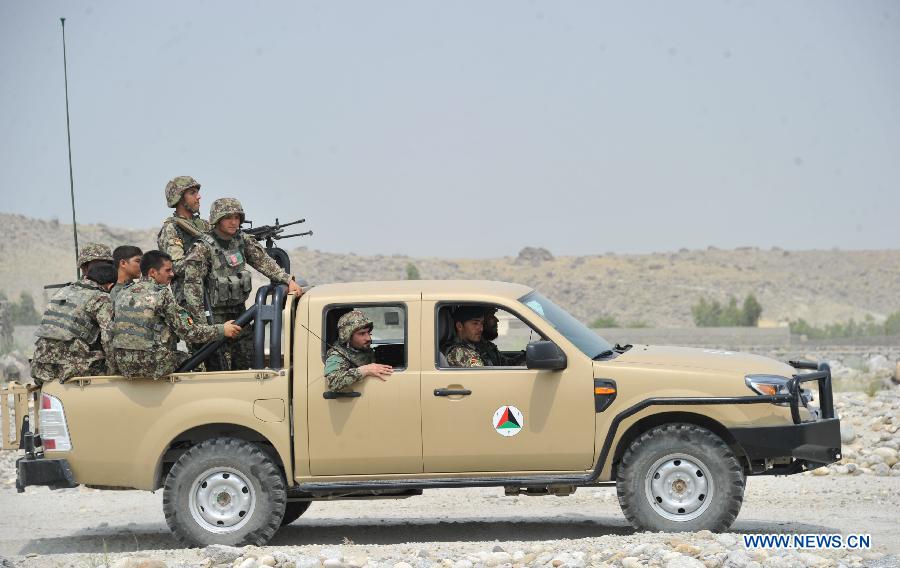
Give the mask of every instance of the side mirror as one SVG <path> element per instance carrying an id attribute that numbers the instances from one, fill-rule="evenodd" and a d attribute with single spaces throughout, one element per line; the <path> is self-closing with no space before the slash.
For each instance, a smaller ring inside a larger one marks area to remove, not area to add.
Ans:
<path id="1" fill-rule="evenodd" d="M 528 369 L 551 370 L 561 370 L 567 368 L 567 358 L 565 353 L 554 343 L 548 340 L 540 340 L 531 343 L 526 346 L 526 366 Z"/>

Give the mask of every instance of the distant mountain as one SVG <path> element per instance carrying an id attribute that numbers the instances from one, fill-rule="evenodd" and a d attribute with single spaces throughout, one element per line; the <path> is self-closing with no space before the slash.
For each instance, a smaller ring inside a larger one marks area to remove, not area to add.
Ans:
<path id="1" fill-rule="evenodd" d="M 748 247 L 732 250 L 683 250 L 673 253 L 555 257 L 545 249 L 525 247 L 518 256 L 489 259 L 450 259 L 328 253 L 301 247 L 290 251 L 294 272 L 314 284 L 334 282 L 405 279 L 407 264 L 414 263 L 423 279 L 486 279 L 518 282 L 535 287 L 588 324 L 601 315 L 613 316 L 622 325 L 640 321 L 653 326 L 679 327 L 692 325 L 691 306 L 702 296 L 725 301 L 730 294 L 740 299 L 753 292 L 764 308 L 764 320 L 806 319 L 814 324 L 870 315 L 881 317 L 900 309 L 900 250 L 858 251 L 808 251 L 764 250 Z M 71 280 L 75 275 L 72 225 L 0 213 L 0 224 L 6 228 L 7 237 L 0 241 L 0 289 L 13 298 L 27 289 L 42 306 L 43 285 Z M 134 244 L 146 250 L 154 247 L 157 228 L 140 230 L 116 228 L 101 224 L 79 226 L 79 244 L 96 241 L 111 245 Z M 316 234 L 316 244 L 327 245 L 327 235 Z"/>

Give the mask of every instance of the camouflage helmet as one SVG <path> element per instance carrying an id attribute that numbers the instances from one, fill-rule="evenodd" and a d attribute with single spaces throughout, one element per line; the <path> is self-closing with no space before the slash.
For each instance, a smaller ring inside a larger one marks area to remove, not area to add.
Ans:
<path id="1" fill-rule="evenodd" d="M 191 176 L 178 176 L 169 181 L 166 185 L 165 190 L 165 195 L 169 208 L 175 208 L 181 199 L 185 191 L 194 188 L 198 189 L 202 186 Z"/>
<path id="2" fill-rule="evenodd" d="M 235 198 L 221 198 L 214 201 L 210 210 L 210 225 L 214 226 L 224 217 L 233 214 L 239 214 L 242 223 L 245 221 L 245 215 L 242 206 L 239 200 Z"/>
<path id="3" fill-rule="evenodd" d="M 83 246 L 79 252 L 77 262 L 78 266 L 81 267 L 87 263 L 92 261 L 101 260 L 113 262 L 112 250 L 106 245 L 98 243 L 88 243 Z"/>
<path id="4" fill-rule="evenodd" d="M 339 318 L 337 326 L 338 332 L 338 344 L 348 344 L 354 333 L 362 329 L 367 328 L 371 331 L 374 327 L 374 323 L 362 312 L 358 310 L 352 310 Z"/>

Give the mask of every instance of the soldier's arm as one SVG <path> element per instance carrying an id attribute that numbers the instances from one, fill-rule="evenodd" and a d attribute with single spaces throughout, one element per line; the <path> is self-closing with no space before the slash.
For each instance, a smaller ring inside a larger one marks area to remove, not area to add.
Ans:
<path id="1" fill-rule="evenodd" d="M 448 362 L 451 367 L 483 367 L 484 363 L 481 357 L 476 351 L 468 349 L 460 345 L 456 345 L 451 348 L 446 355 Z"/>
<path id="2" fill-rule="evenodd" d="M 245 250 L 247 261 L 251 266 L 267 277 L 276 282 L 287 284 L 290 282 L 290 276 L 266 253 L 264 248 L 253 238 L 247 235 L 243 235 L 245 246 Z"/>
<path id="3" fill-rule="evenodd" d="M 176 274 L 181 274 L 184 269 L 184 262 L 186 254 L 184 242 L 180 237 L 176 228 L 175 223 L 170 222 L 166 222 L 159 234 L 157 243 L 159 250 L 171 256 L 174 270 Z"/>
<path id="4" fill-rule="evenodd" d="M 107 294 L 100 294 L 85 306 L 85 310 L 89 317 L 96 322 L 100 330 L 100 338 L 103 351 L 108 355 L 112 352 L 111 341 L 111 332 L 113 316 L 112 304 Z"/>
<path id="5" fill-rule="evenodd" d="M 168 289 L 164 289 L 160 301 L 160 310 L 167 325 L 185 342 L 197 344 L 216 340 L 224 337 L 224 326 L 220 324 L 214 325 L 209 325 L 193 319 L 185 309 L 177 305 L 173 293 Z"/>
<path id="6" fill-rule="evenodd" d="M 330 390 L 336 391 L 351 385 L 363 378 L 357 367 L 345 358 L 338 354 L 333 353 L 326 359 L 325 366 L 325 376 Z"/>
<path id="7" fill-rule="evenodd" d="M 206 322 L 203 295 L 205 281 L 211 260 L 211 253 L 207 245 L 201 241 L 197 241 L 184 258 L 184 271 L 185 275 L 183 289 L 186 307 L 193 319 L 198 322 Z"/>

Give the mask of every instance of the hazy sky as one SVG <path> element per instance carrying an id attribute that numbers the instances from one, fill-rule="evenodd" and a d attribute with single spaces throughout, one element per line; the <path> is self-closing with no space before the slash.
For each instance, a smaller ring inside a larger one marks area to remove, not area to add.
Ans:
<path id="1" fill-rule="evenodd" d="M 0 10 L 0 210 L 45 218 L 70 219 L 60 16 L 66 17 L 73 157 L 78 221 L 137 227 L 158 226 L 167 214 L 162 191 L 168 178 L 190 174 L 202 182 L 204 216 L 215 197 L 238 196 L 254 222 L 305 216 L 316 235 L 299 244 L 328 251 L 462 257 L 515 255 L 524 245 L 543 246 L 560 255 L 746 246 L 793 248 L 897 248 L 900 244 L 900 5 L 896 2 L 772 2 L 389 2 L 63 2 L 3 1 Z"/>

